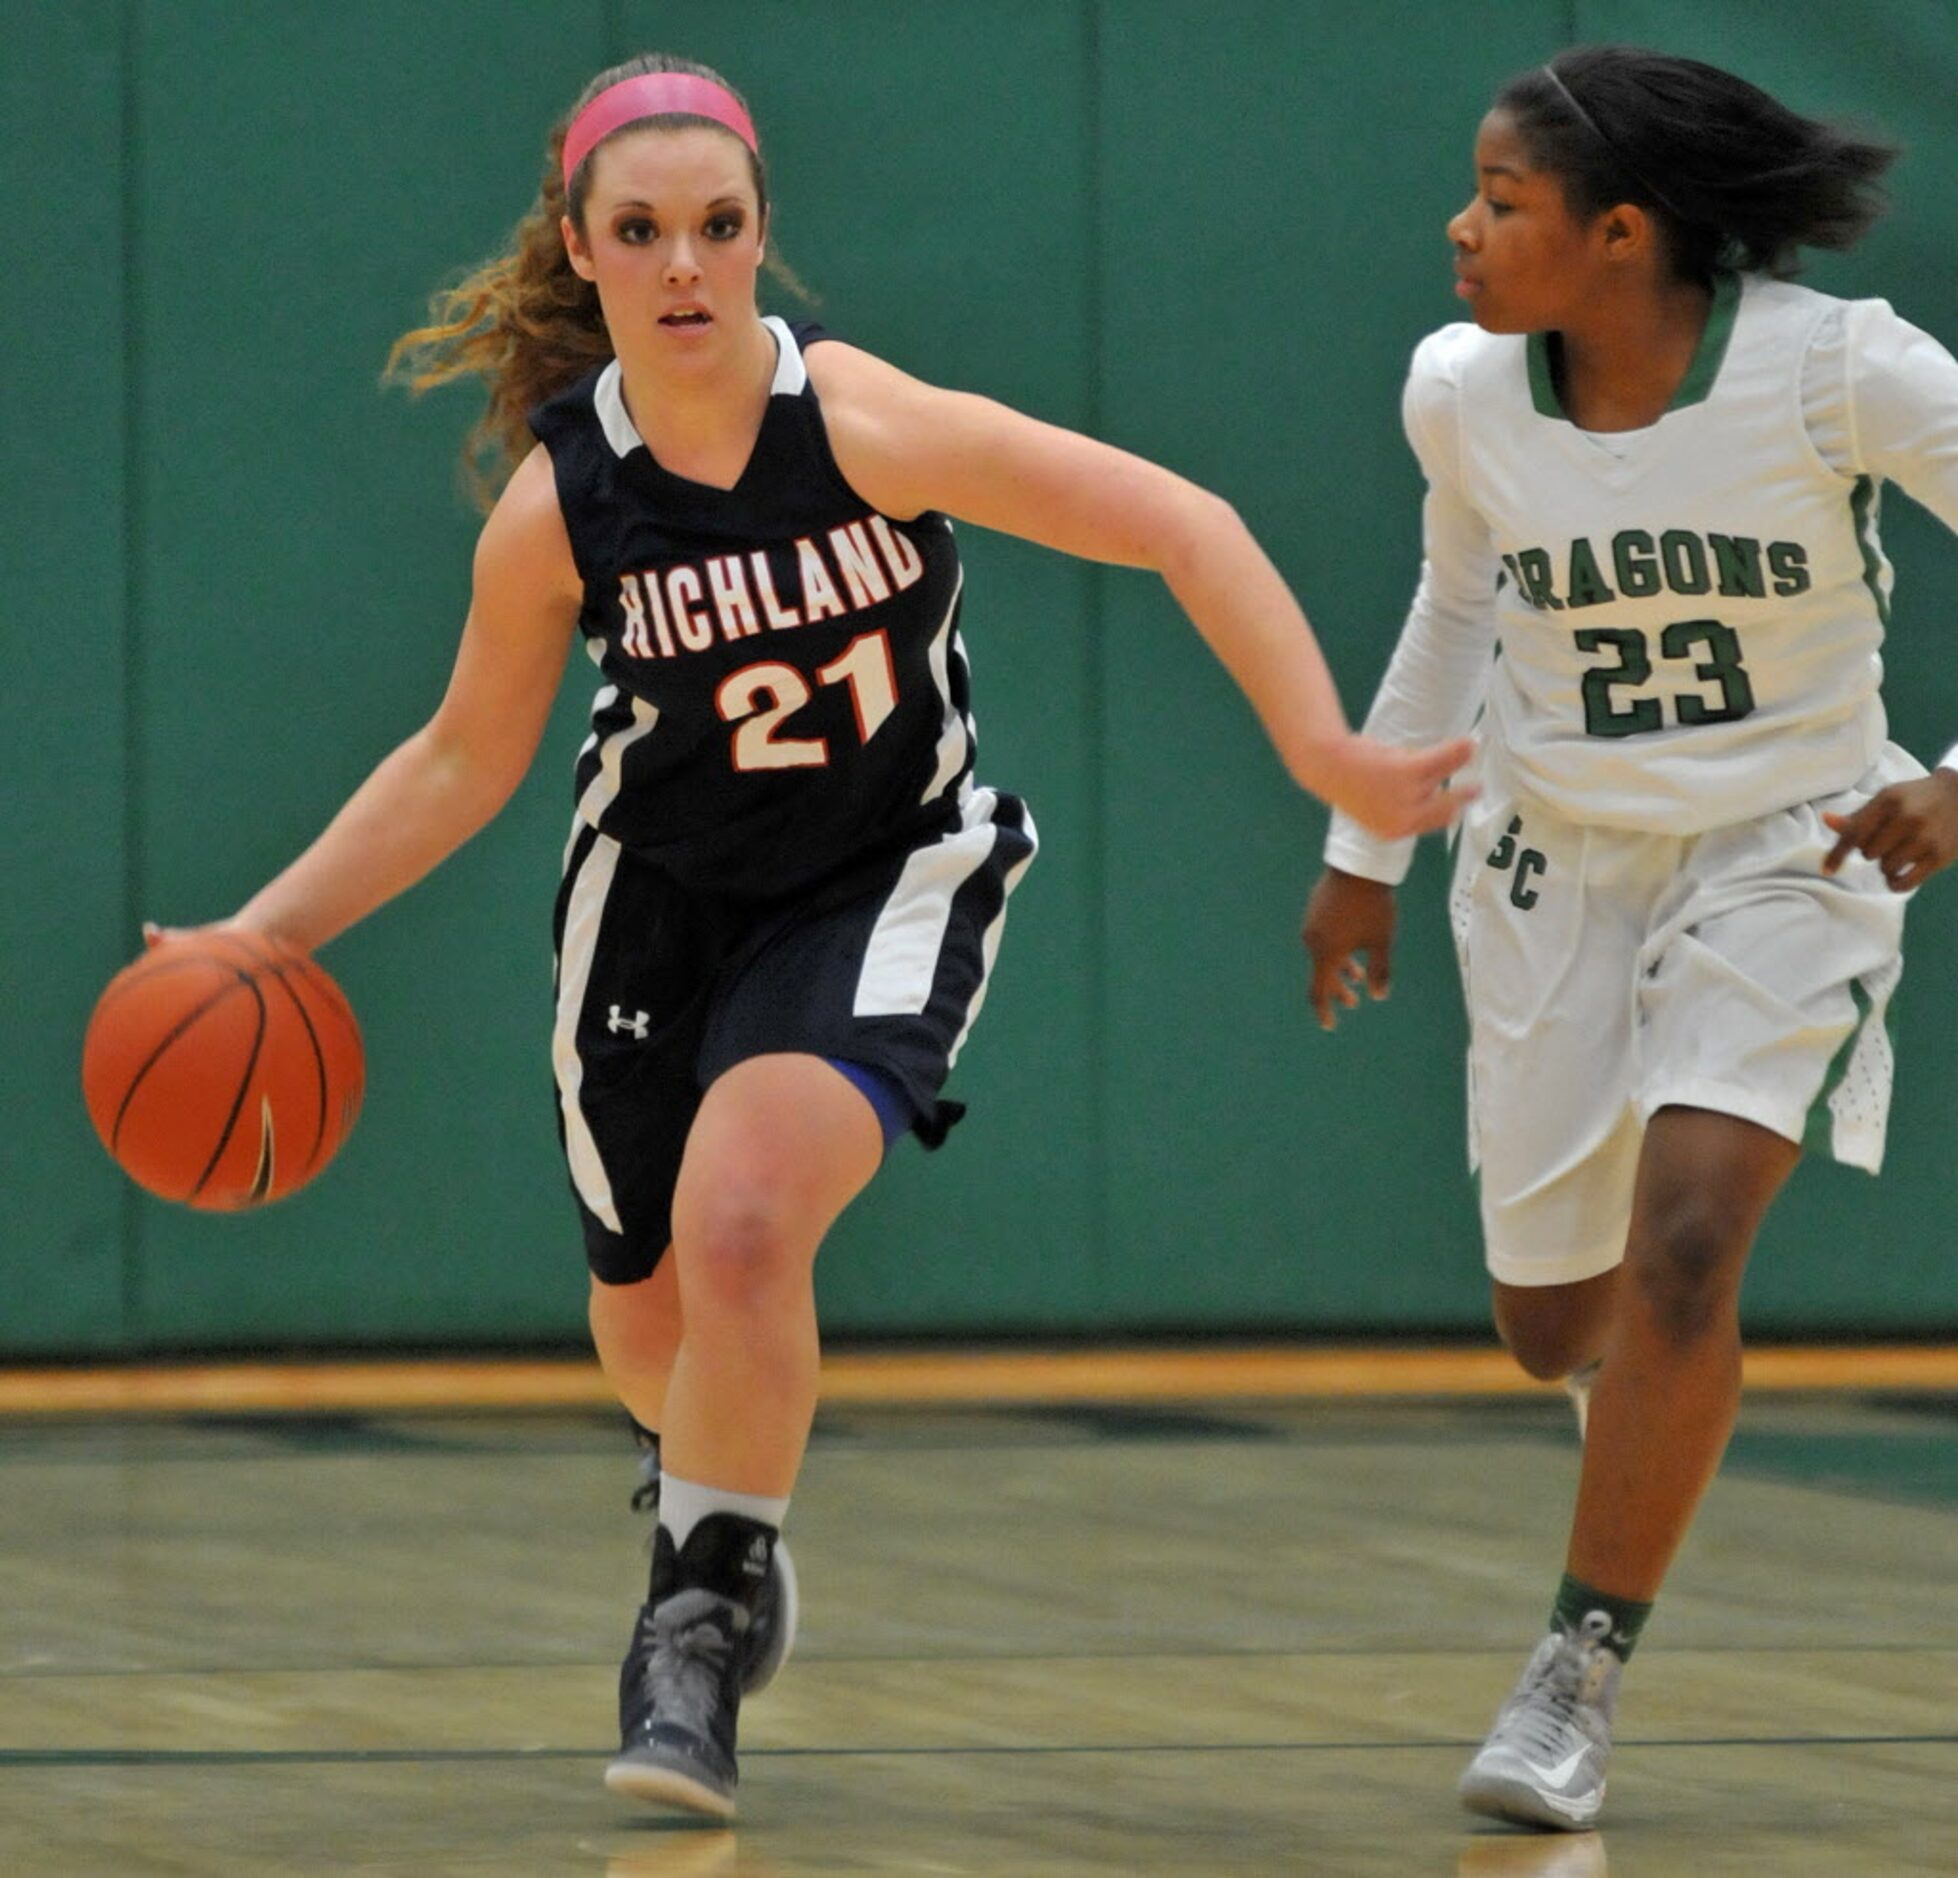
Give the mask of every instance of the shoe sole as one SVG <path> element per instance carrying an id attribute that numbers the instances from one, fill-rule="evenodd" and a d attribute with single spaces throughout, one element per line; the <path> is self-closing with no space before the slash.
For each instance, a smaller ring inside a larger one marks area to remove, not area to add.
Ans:
<path id="1" fill-rule="evenodd" d="M 744 1698 L 754 1696 L 768 1686 L 788 1659 L 794 1645 L 799 1615 L 799 1590 L 794 1564 L 786 1546 L 777 1542 L 771 1561 L 771 1576 L 776 1580 L 774 1620 L 767 1648 L 743 1667 L 741 1687 Z"/>
<path id="2" fill-rule="evenodd" d="M 609 1792 L 650 1804 L 667 1805 L 725 1820 L 733 1818 L 737 1809 L 733 1795 L 721 1793 L 698 1778 L 677 1768 L 658 1765 L 647 1761 L 620 1759 L 607 1766 L 603 1782 Z"/>
<path id="3" fill-rule="evenodd" d="M 1588 1804 L 1564 1809 L 1555 1800 L 1523 1782 L 1486 1775 L 1471 1784 L 1465 1781 L 1458 1789 L 1458 1798 L 1465 1809 L 1477 1815 L 1554 1830 L 1578 1832 L 1593 1828 L 1602 1810 L 1603 1792 Z"/>

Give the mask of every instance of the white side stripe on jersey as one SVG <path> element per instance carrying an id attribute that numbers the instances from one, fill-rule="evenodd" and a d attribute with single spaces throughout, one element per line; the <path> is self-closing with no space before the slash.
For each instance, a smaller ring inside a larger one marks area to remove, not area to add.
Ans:
<path id="1" fill-rule="evenodd" d="M 607 1174 L 579 1102 L 583 1068 L 576 1047 L 578 1021 L 587 993 L 596 944 L 621 849 L 620 844 L 608 836 L 595 835 L 569 896 L 560 950 L 552 1056 L 564 1124 L 567 1161 L 575 1186 L 584 1205 L 614 1233 L 622 1231 Z M 580 831 L 574 823 L 574 841 Z"/>
<path id="2" fill-rule="evenodd" d="M 929 647 L 929 667 L 943 707 L 935 771 L 920 799 L 927 803 L 937 798 L 964 767 L 968 759 L 969 742 L 966 724 L 955 704 L 950 686 L 949 661 L 952 651 L 952 623 L 957 613 L 963 582 L 963 570 L 961 566 L 944 616 Z"/>
<path id="3" fill-rule="evenodd" d="M 659 714 L 656 708 L 641 697 L 632 698 L 633 722 L 610 734 L 601 745 L 598 770 L 579 801 L 578 816 L 595 828 L 620 792 L 623 759 L 630 746 L 651 732 L 657 723 Z"/>
<path id="4" fill-rule="evenodd" d="M 864 1017 L 920 1014 L 926 1009 L 936 976 L 956 892 L 988 860 L 999 835 L 991 819 L 998 798 L 990 788 L 974 790 L 964 805 L 961 828 L 910 855 L 870 935 L 854 999 L 853 1016 Z"/>
<path id="5" fill-rule="evenodd" d="M 1010 897 L 1039 849 L 1037 829 L 1030 811 L 1025 814 L 1023 831 L 1031 844 L 1028 853 L 1008 870 L 1004 878 L 1000 906 L 982 937 L 982 959 L 980 979 L 972 995 L 965 1021 L 947 1053 L 948 1068 L 955 1065 L 966 1040 L 983 1006 L 1002 937 Z"/>
<path id="6" fill-rule="evenodd" d="M 594 716 L 615 702 L 618 694 L 616 686 L 608 684 L 601 687 L 592 700 L 591 711 Z M 582 759 L 597 747 L 600 738 L 595 730 L 586 736 L 578 751 L 578 759 Z M 561 866 L 561 874 L 569 859 L 569 847 Z M 574 823 L 573 834 L 575 839 L 576 827 Z"/>

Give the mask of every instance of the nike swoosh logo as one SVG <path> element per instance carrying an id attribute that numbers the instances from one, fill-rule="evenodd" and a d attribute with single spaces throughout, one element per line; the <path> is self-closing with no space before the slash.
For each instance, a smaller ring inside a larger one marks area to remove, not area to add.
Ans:
<path id="1" fill-rule="evenodd" d="M 1584 1758 L 1588 1750 L 1581 1746 L 1564 1760 L 1550 1768 L 1544 1768 L 1525 1759 L 1523 1764 L 1532 1777 L 1553 1790 L 1561 1790 L 1568 1782 Z"/>

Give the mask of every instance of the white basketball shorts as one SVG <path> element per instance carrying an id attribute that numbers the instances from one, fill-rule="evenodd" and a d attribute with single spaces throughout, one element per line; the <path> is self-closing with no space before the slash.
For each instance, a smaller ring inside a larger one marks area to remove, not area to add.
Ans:
<path id="1" fill-rule="evenodd" d="M 1819 865 L 1835 840 L 1821 813 L 1852 808 L 1889 783 L 1924 774 L 1914 758 L 1892 745 L 1853 790 L 1687 838 L 1570 823 L 1492 788 L 1464 818 L 1450 907 L 1469 1020 L 1469 1155 L 1479 1181 L 1488 1268 L 1496 1280 L 1521 1286 L 1569 1283 L 1605 1272 L 1622 1259 L 1644 1124 L 1662 1106 L 1685 1105 L 1733 1115 L 1873 1173 L 1881 1163 L 1893 1067 L 1886 1012 L 1900 974 L 1904 904 L 1873 863 L 1854 855 L 1831 877 Z"/>

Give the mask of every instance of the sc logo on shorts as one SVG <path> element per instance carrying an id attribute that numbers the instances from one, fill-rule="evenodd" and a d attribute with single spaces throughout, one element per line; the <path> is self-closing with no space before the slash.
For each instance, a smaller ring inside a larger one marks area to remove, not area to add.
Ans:
<path id="1" fill-rule="evenodd" d="M 1516 838 L 1523 832 L 1521 816 L 1512 818 L 1505 834 L 1488 856 L 1487 865 L 1499 871 L 1514 869 L 1508 896 L 1511 904 L 1526 912 L 1538 903 L 1540 895 L 1529 883 L 1532 876 L 1542 877 L 1547 871 L 1545 856 L 1533 848 L 1518 848 Z"/>

